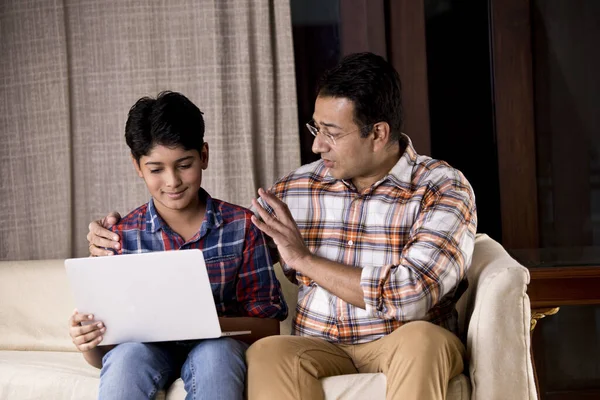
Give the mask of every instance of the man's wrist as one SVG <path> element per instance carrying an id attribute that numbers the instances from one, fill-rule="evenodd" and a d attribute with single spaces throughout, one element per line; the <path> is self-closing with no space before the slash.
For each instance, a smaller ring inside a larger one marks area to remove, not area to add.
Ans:
<path id="1" fill-rule="evenodd" d="M 305 256 L 300 257 L 295 260 L 294 265 L 288 265 L 293 269 L 303 274 L 308 276 L 308 272 L 311 268 L 314 263 L 317 256 L 309 252 Z"/>

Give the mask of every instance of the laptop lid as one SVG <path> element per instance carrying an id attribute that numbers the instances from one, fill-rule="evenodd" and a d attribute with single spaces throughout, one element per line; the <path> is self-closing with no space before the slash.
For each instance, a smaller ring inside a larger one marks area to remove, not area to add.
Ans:
<path id="1" fill-rule="evenodd" d="M 202 251 L 197 249 L 101 257 L 74 258 L 65 260 L 65 266 L 77 309 L 82 313 L 94 314 L 95 320 L 104 322 L 107 328 L 101 345 L 117 344 L 125 342 L 147 342 L 215 338 L 222 335 Z"/>

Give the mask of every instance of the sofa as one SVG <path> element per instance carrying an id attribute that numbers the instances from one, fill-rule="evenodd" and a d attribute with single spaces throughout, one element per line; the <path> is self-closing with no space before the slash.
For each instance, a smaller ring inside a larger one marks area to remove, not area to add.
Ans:
<path id="1" fill-rule="evenodd" d="M 37 261 L 0 261 L 0 399 L 65 399 L 80 400 L 97 398 L 100 371 L 89 366 L 75 349 L 68 335 L 67 322 L 74 306 L 64 269 L 63 260 L 41 260 Z M 529 280 L 528 271 L 509 256 L 501 246 L 486 235 L 478 235 L 471 267 L 468 272 L 470 286 L 458 304 L 462 340 L 466 343 L 468 358 L 465 371 L 449 383 L 447 398 L 452 400 L 475 399 L 487 400 L 502 399 L 537 399 L 530 350 L 530 306 L 526 291 Z M 382 374 L 354 374 L 321 379 L 327 399 L 357 400 L 362 399 L 376 400 L 385 399 L 386 377 Z M 180 379 L 159 395 L 159 399 L 182 399 L 186 396 Z M 296 299 L 296 288 L 284 278 L 278 266 L 277 272 L 292 310 Z M 290 332 L 291 316 L 280 325 L 283 334 Z"/>

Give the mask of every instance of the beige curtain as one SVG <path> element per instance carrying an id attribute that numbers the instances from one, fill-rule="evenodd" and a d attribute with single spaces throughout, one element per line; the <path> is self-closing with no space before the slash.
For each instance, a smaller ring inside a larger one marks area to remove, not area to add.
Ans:
<path id="1" fill-rule="evenodd" d="M 205 113 L 206 137 L 212 154 L 202 185 L 216 198 L 248 206 L 258 186 L 265 186 L 300 165 L 290 8 L 288 0 L 171 0 L 165 1 L 3 0 L 0 7 L 0 260 L 59 258 L 87 255 L 87 223 L 113 210 L 125 213 L 150 199 L 145 186 L 134 172 L 123 137 L 127 111 L 139 97 L 168 89 L 183 92 Z"/>

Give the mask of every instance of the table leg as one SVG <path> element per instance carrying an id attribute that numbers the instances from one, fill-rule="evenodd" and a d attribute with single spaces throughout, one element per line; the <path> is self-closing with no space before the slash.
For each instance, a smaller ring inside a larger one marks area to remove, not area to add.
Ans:
<path id="1" fill-rule="evenodd" d="M 533 332 L 539 320 L 548 316 L 554 315 L 559 312 L 560 307 L 556 307 L 552 308 L 547 308 L 531 309 L 531 315 L 530 336 L 531 342 L 530 351 L 535 382 L 536 387 L 536 391 L 539 399 L 541 398 L 540 393 L 540 388 L 536 368 L 533 347 Z"/>

